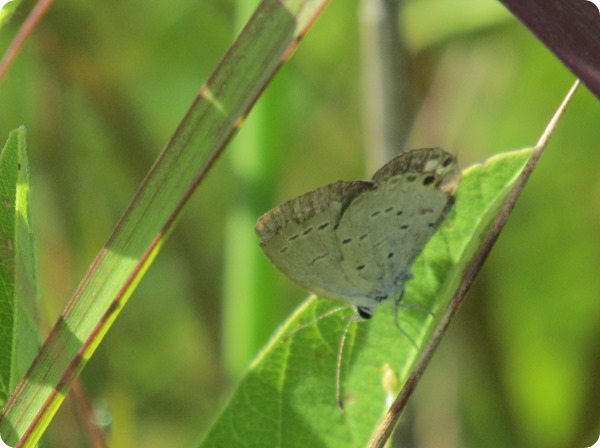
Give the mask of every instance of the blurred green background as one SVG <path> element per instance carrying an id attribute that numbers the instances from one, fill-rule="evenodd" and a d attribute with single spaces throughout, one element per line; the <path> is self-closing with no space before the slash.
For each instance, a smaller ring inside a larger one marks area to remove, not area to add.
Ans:
<path id="1" fill-rule="evenodd" d="M 333 0 L 275 79 L 238 136 L 195 195 L 168 242 L 82 375 L 95 409 L 106 418 L 111 447 L 194 446 L 215 417 L 243 368 L 287 314 L 307 295 L 265 262 L 252 230 L 257 217 L 280 202 L 332 181 L 367 177 L 363 103 L 368 90 L 361 78 L 361 2 Z M 600 428 L 600 104 L 584 88 L 580 90 L 451 329 L 423 379 L 400 429 L 419 447 L 585 447 L 596 441 Z M 63 0 L 54 4 L 0 85 L 0 141 L 21 123 L 27 127 L 32 186 L 32 216 L 39 249 L 41 315 L 46 323 L 54 322 L 155 159 L 256 2 L 215 0 L 134 3 L 109 0 L 98 3 Z M 408 146 L 439 146 L 458 154 L 463 168 L 502 151 L 533 145 L 574 78 L 528 31 L 493 0 L 412 0 L 405 3 L 397 22 L 407 40 L 410 94 L 416 112 Z M 86 447 L 72 403 L 66 401 L 43 440 L 42 447 Z M 25 3 L 0 34 L 0 48 L 4 51 L 31 5 Z"/>

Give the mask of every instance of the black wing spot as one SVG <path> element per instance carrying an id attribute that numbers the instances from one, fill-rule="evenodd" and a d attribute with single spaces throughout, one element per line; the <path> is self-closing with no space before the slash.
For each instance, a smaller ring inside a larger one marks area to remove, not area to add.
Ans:
<path id="1" fill-rule="evenodd" d="M 322 230 L 323 230 L 328 227 L 330 223 L 329 222 L 325 222 L 327 223 L 324 223 L 319 226 L 318 226 L 317 230 L 321 231 Z"/>
<path id="2" fill-rule="evenodd" d="M 404 211 L 400 210 L 397 212 L 396 213 L 397 216 L 400 216 L 404 213 L 402 212 Z"/>
<path id="3" fill-rule="evenodd" d="M 347 244 L 351 242 L 352 240 L 352 238 L 346 238 L 348 239 L 344 239 L 342 242 L 343 244 Z"/>
<path id="4" fill-rule="evenodd" d="M 433 223 L 429 223 L 428 226 L 428 227 L 432 228 L 436 226 L 436 224 L 432 222 Z"/>
<path id="5" fill-rule="evenodd" d="M 307 235 L 312 232 L 313 228 L 314 227 L 310 227 L 301 234 L 303 235 Z"/>
<path id="6" fill-rule="evenodd" d="M 431 175 L 430 176 L 426 176 L 423 181 L 423 185 L 426 186 L 430 185 L 431 184 L 435 181 L 435 176 Z"/>
<path id="7" fill-rule="evenodd" d="M 404 230 L 408 228 L 409 226 L 406 224 L 403 225 L 399 227 Z"/>
<path id="8" fill-rule="evenodd" d="M 335 224 L 333 228 L 333 230 L 337 230 L 337 229 L 339 225 L 340 224 Z"/>
<path id="9" fill-rule="evenodd" d="M 359 238 L 360 242 L 361 241 L 368 237 L 368 234 L 366 233 L 364 234 L 362 234 Z"/>
<path id="10" fill-rule="evenodd" d="M 310 264 L 313 265 L 318 261 L 326 257 L 326 254 L 321 254 L 313 259 Z"/>
<path id="11" fill-rule="evenodd" d="M 409 175 L 408 174 L 406 178 L 408 182 L 414 182 L 417 178 L 417 176 L 413 174 Z"/>
<path id="12" fill-rule="evenodd" d="M 385 213 L 388 213 L 392 211 L 393 209 L 393 207 L 387 207 L 389 208 L 385 209 Z"/>
<path id="13" fill-rule="evenodd" d="M 375 217 L 380 214 L 380 211 L 374 211 L 376 212 L 371 213 L 370 217 L 371 215 L 371 217 Z"/>
<path id="14" fill-rule="evenodd" d="M 394 255 L 393 251 L 392 253 L 391 251 L 388 255 L 388 259 L 391 259 Z"/>
<path id="15" fill-rule="evenodd" d="M 363 270 L 365 267 L 365 265 L 360 265 L 356 267 L 356 270 L 359 271 Z"/>
<path id="16" fill-rule="evenodd" d="M 449 157 L 447 158 L 442 162 L 442 166 L 444 167 L 448 167 L 451 163 L 453 158 Z"/>
<path id="17" fill-rule="evenodd" d="M 289 247 L 286 246 L 282 248 L 279 251 L 279 253 L 284 253 L 288 251 Z"/>
<path id="18" fill-rule="evenodd" d="M 296 234 L 287 239 L 290 241 L 293 241 L 299 238 L 301 236 L 298 234 Z"/>

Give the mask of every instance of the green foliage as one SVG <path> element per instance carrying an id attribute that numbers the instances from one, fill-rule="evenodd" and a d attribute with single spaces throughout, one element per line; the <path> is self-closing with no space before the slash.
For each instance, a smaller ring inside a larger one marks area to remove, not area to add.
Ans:
<path id="1" fill-rule="evenodd" d="M 600 110 L 596 99 L 581 88 L 555 136 L 413 398 L 414 421 L 407 417 L 400 424 L 412 426 L 420 446 L 498 447 L 588 447 L 597 440 L 600 417 L 597 386 L 600 295 L 597 268 L 600 263 L 599 202 L 597 132 Z M 232 41 L 236 29 L 232 4 L 222 0 L 138 4 L 112 1 L 91 4 L 68 0 L 55 3 L 0 85 L 0 136 L 26 122 L 32 177 L 32 221 L 39 250 L 42 313 L 48 322 L 55 321 L 183 114 Z M 249 188 L 237 178 L 230 162 L 249 167 L 241 152 L 247 147 L 241 133 L 230 159 L 217 163 L 138 289 L 84 371 L 82 379 L 94 403 L 102 404 L 111 417 L 110 442 L 112 447 L 194 446 L 213 420 L 232 385 L 223 364 L 224 346 L 246 338 L 231 321 L 232 334 L 223 338 L 222 279 L 225 217 L 233 201 Z M 498 10 L 493 2 L 471 1 L 472 5 L 443 12 L 448 0 L 410 1 L 398 21 L 401 33 L 410 37 L 408 81 L 419 114 L 408 147 L 439 146 L 458 155 L 463 167 L 509 149 L 532 145 L 572 81 L 572 75 L 515 19 Z M 265 153 L 266 189 L 270 195 L 256 199 L 255 216 L 245 218 L 248 241 L 253 241 L 253 219 L 282 201 L 338 179 L 365 178 L 362 115 L 358 2 L 332 1 L 267 91 L 278 106 L 267 114 L 260 144 Z M 271 268 L 267 293 L 279 305 L 262 307 L 256 322 L 281 322 L 305 293 Z M 88 442 L 74 428 L 72 413 L 65 406 L 41 441 L 46 447 L 83 446 Z M 336 333 L 330 336 L 322 385 L 332 394 L 336 367 L 330 363 L 339 343 L 340 317 L 331 317 Z M 1 29 L 0 44 L 6 48 L 26 14 L 17 14 Z M 257 259 L 263 256 L 256 244 L 226 243 L 232 253 Z M 230 306 L 243 314 L 244 293 L 235 293 Z M 423 316 L 410 308 L 401 312 L 410 322 Z M 382 308 L 375 318 L 387 320 L 392 310 Z M 345 376 L 358 365 L 350 360 L 342 372 Z M 346 379 L 343 390 L 350 395 L 353 390 Z M 351 329 L 361 333 L 368 322 Z M 394 341 L 405 344 L 397 331 Z"/>
<path id="2" fill-rule="evenodd" d="M 0 309 L 0 405 L 4 405 L 8 396 L 14 389 L 33 359 L 38 350 L 38 335 L 30 313 L 35 310 L 36 276 L 36 267 L 29 211 L 29 168 L 26 153 L 25 129 L 21 128 L 11 132 L 7 141 L 0 155 Z"/>
<path id="3" fill-rule="evenodd" d="M 12 16 L 17 8 L 21 4 L 20 0 L 12 0 L 4 1 L 4 0 L 0 2 L 0 30 L 5 23 L 9 21 Z"/>
<path id="4" fill-rule="evenodd" d="M 317 318 L 340 305 L 330 301 L 311 298 L 288 321 L 256 360 L 236 390 L 223 413 L 201 446 L 206 447 L 236 446 L 257 447 L 269 446 L 302 447 L 365 447 L 397 391 L 386 382 L 399 375 L 398 384 L 403 384 L 421 353 L 395 326 L 391 306 L 381 307 L 371 321 L 352 324 L 344 351 L 343 384 L 345 412 L 341 413 L 336 404 L 335 380 L 337 356 L 348 313 L 341 319 L 338 314 L 321 319 Z M 465 269 L 497 214 L 498 210 L 531 153 L 525 150 L 495 157 L 485 164 L 466 169 L 456 195 L 457 199 L 454 209 L 413 266 L 414 280 L 408 283 L 404 304 L 418 304 L 418 308 L 399 308 L 399 324 L 422 349 L 426 348 L 453 295 Z M 419 308 L 433 310 L 434 318 Z M 309 322 L 309 326 L 301 329 L 303 322 Z"/>
<path id="5" fill-rule="evenodd" d="M 171 140 L 140 186 L 108 241 L 98 254 L 64 311 L 54 325 L 36 359 L 2 413 L 0 428 L 7 443 L 30 446 L 36 444 L 62 402 L 73 380 L 82 370 L 151 264 L 180 215 L 184 205 L 236 130 L 238 125 L 285 58 L 309 27 L 325 4 L 322 0 L 288 0 L 283 2 L 264 0 L 205 85 L 177 128 Z"/>

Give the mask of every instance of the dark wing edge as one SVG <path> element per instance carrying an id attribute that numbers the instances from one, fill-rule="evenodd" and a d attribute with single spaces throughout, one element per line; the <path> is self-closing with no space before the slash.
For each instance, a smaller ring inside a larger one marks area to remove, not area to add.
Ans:
<path id="1" fill-rule="evenodd" d="M 383 182 L 397 175 L 409 172 L 413 172 L 425 174 L 430 173 L 436 177 L 436 187 L 445 192 L 452 194 L 454 193 L 460 180 L 460 170 L 455 156 L 438 147 L 423 148 L 406 151 L 394 158 L 377 171 L 372 178 L 373 182 L 378 183 Z"/>

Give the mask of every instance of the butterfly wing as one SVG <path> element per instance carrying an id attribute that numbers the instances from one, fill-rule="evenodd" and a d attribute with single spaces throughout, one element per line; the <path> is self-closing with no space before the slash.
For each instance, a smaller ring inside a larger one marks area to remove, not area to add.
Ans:
<path id="1" fill-rule="evenodd" d="M 336 234 L 341 254 L 341 266 L 348 278 L 357 284 L 361 278 L 370 285 L 370 291 L 360 291 L 360 296 L 352 302 L 360 306 L 371 308 L 390 297 L 398 296 L 404 289 L 405 282 L 411 278 L 411 266 L 451 209 L 454 199 L 452 195 L 459 180 L 459 171 L 455 157 L 437 147 L 408 151 L 395 158 L 381 168 L 373 177 L 374 187 L 362 193 L 343 211 Z"/>
<path id="2" fill-rule="evenodd" d="M 373 182 L 353 181 L 339 181 L 316 190 L 289 201 L 271 210 L 260 218 L 255 228 L 255 232 L 261 239 L 261 248 L 275 266 L 298 284 L 322 297 L 346 301 L 357 291 L 366 293 L 370 288 L 365 279 L 358 277 L 348 277 L 346 270 L 342 266 L 342 257 L 336 235 L 336 230 L 343 212 L 353 200 L 374 187 Z"/>

